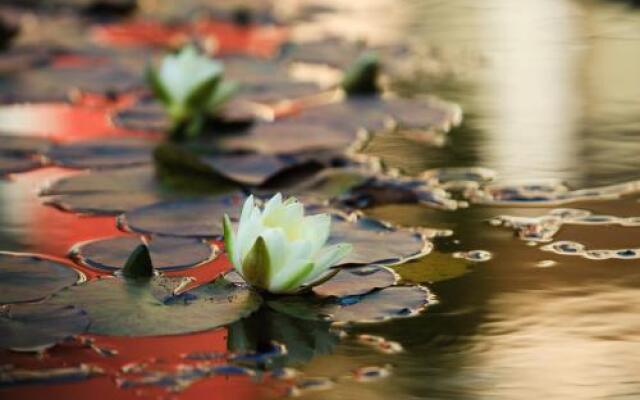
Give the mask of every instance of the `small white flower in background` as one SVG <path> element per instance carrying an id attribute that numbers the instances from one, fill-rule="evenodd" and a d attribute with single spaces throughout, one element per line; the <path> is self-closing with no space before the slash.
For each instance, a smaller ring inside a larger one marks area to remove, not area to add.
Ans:
<path id="1" fill-rule="evenodd" d="M 147 68 L 147 80 L 154 94 L 163 104 L 174 122 L 183 122 L 209 113 L 213 113 L 217 107 L 229 99 L 238 88 L 234 83 L 221 81 L 224 70 L 223 64 L 201 53 L 193 46 L 186 46 L 177 53 L 165 56 L 159 68 Z"/>
<path id="2" fill-rule="evenodd" d="M 325 246 L 330 234 L 331 216 L 327 214 L 304 216 L 304 206 L 293 197 L 283 201 L 281 194 L 277 194 L 266 203 L 263 210 L 255 205 L 253 196 L 249 197 L 244 204 L 238 226 L 238 230 L 234 233 L 230 218 L 224 215 L 224 233 L 225 247 L 230 260 L 236 269 L 248 283 L 258 288 L 277 294 L 296 293 L 302 289 L 320 283 L 333 274 L 329 269 L 350 253 L 352 246 L 346 243 Z"/>

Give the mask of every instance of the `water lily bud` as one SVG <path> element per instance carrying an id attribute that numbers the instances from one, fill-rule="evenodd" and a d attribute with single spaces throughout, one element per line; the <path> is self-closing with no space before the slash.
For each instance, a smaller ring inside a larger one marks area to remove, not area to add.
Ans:
<path id="1" fill-rule="evenodd" d="M 224 68 L 222 64 L 202 54 L 194 46 L 187 46 L 180 50 L 176 55 L 165 56 L 159 69 L 148 68 L 147 73 L 147 80 L 156 97 L 163 103 L 174 121 L 184 121 L 195 116 L 199 113 L 205 113 L 210 100 L 215 94 L 221 81 Z"/>
<path id="2" fill-rule="evenodd" d="M 352 246 L 346 243 L 325 246 L 330 234 L 331 216 L 327 214 L 304 216 L 304 206 L 293 197 L 283 201 L 281 194 L 277 194 L 265 204 L 263 209 L 256 205 L 252 195 L 245 201 L 236 233 L 228 216 L 224 216 L 224 233 L 225 247 L 229 258 L 235 268 L 250 285 L 276 294 L 295 293 L 320 283 L 334 273 L 329 269 L 350 253 Z"/>

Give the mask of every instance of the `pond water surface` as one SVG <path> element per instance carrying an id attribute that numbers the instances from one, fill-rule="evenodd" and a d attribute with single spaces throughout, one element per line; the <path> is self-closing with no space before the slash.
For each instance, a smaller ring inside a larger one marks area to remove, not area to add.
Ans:
<path id="1" fill-rule="evenodd" d="M 349 337 L 338 342 L 325 324 L 304 323 L 262 313 L 246 321 L 247 326 L 266 320 L 264 335 L 272 335 L 288 345 L 292 366 L 309 376 L 336 378 L 332 389 L 304 392 L 304 398 L 341 399 L 522 399 L 537 398 L 596 399 L 640 399 L 640 259 L 630 257 L 596 259 L 544 251 L 543 245 L 518 238 L 513 230 L 488 222 L 499 216 L 542 217 L 554 208 L 569 207 L 622 218 L 640 217 L 639 195 L 630 194 L 623 197 L 574 202 L 560 205 L 528 205 L 523 201 L 509 205 L 475 204 L 451 212 L 417 205 L 390 205 L 366 210 L 369 214 L 400 225 L 453 231 L 452 235 L 435 238 L 435 253 L 402 267 L 415 269 L 439 301 L 415 318 L 349 328 Z M 496 182 L 550 185 L 563 181 L 572 189 L 592 188 L 640 180 L 640 9 L 633 9 L 624 1 L 514 0 L 436 0 L 353 2 L 334 13 L 328 11 L 320 25 L 341 34 L 402 37 L 424 48 L 434 61 L 413 78 L 390 83 L 394 89 L 403 94 L 429 93 L 460 104 L 465 113 L 462 125 L 449 132 L 442 147 L 389 134 L 376 138 L 366 151 L 412 176 L 430 169 L 448 167 L 485 167 L 495 172 Z M 117 233 L 111 218 L 97 218 L 87 227 L 80 217 L 42 206 L 36 194 L 44 182 L 70 172 L 61 169 L 49 168 L 16 176 L 12 181 L 0 181 L 0 240 L 3 250 L 43 253 L 63 257 L 74 242 Z M 554 236 L 553 241 L 574 241 L 592 249 L 632 249 L 640 247 L 640 227 L 609 223 L 591 224 L 565 223 Z M 391 376 L 365 384 L 342 378 L 361 366 L 389 366 Z M 372 334 L 400 344 L 404 351 L 393 354 L 377 351 L 353 338 L 358 334 Z M 438 254 L 481 249 L 493 254 L 488 262 L 466 263 L 452 257 L 437 261 Z M 350 18 L 360 22 L 347 28 L 339 22 Z M 231 326 L 230 335 L 244 326 Z"/>

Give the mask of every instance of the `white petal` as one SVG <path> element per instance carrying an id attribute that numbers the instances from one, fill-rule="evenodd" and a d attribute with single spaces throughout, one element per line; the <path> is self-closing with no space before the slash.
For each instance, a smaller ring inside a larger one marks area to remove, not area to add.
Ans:
<path id="1" fill-rule="evenodd" d="M 345 243 L 340 243 L 335 245 L 329 246 L 321 250 L 321 251 L 316 257 L 314 261 L 314 270 L 308 277 L 305 283 L 311 282 L 320 276 L 331 267 L 335 265 L 352 251 L 352 245 Z"/>
<path id="2" fill-rule="evenodd" d="M 331 216 L 327 214 L 319 214 L 310 216 L 304 218 L 302 225 L 302 229 L 303 237 L 313 243 L 313 249 L 312 251 L 315 255 L 326 243 L 329 237 L 331 222 Z"/>

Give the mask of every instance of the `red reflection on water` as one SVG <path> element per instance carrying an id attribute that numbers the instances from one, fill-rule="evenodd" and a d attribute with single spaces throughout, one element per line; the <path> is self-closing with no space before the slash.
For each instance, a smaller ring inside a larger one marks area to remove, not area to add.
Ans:
<path id="1" fill-rule="evenodd" d="M 158 47 L 178 47 L 193 39 L 201 40 L 212 47 L 212 51 L 219 55 L 232 54 L 244 54 L 259 57 L 270 57 L 276 54 L 280 47 L 287 39 L 289 35 L 288 29 L 284 27 L 271 25 L 239 25 L 229 22 L 206 19 L 201 19 L 192 24 L 170 25 L 152 21 L 136 21 L 98 26 L 93 29 L 93 36 L 96 41 L 102 44 L 118 46 L 135 47 L 153 46 Z"/>
<path id="2" fill-rule="evenodd" d="M 118 353 L 111 356 L 101 355 L 93 349 L 82 345 L 78 342 L 60 345 L 48 350 L 42 358 L 30 354 L 1 351 L 0 358 L 19 368 L 29 368 L 36 369 L 70 367 L 84 363 L 101 368 L 107 375 L 92 378 L 77 382 L 42 386 L 26 385 L 0 390 L 0 398 L 41 398 L 46 393 L 46 398 L 75 399 L 106 399 L 163 398 L 168 395 L 164 388 L 152 387 L 122 389 L 118 388 L 115 379 L 123 376 L 122 367 L 134 363 L 145 363 L 149 370 L 174 371 L 177 365 L 194 365 L 201 361 L 188 360 L 183 356 L 194 353 L 208 352 L 225 354 L 227 347 L 227 329 L 218 329 L 188 335 L 134 338 L 87 335 L 85 337 L 92 340 L 95 346 L 102 349 L 114 350 Z M 204 398 L 211 399 L 255 399 L 268 393 L 245 376 L 236 376 L 230 377 L 218 376 L 201 380 L 182 392 L 167 397 L 190 400 Z M 226 363 L 223 359 L 206 362 L 213 365 Z"/>
<path id="3" fill-rule="evenodd" d="M 56 141 L 67 142 L 109 136 L 154 136 L 148 132 L 133 131 L 117 127 L 111 122 L 111 114 L 121 108 L 131 104 L 136 98 L 136 94 L 124 95 L 113 99 L 99 94 L 83 93 L 75 93 L 74 98 L 74 103 L 55 102 L 49 103 L 30 103 L 7 105 L 0 106 L 0 131 L 7 134 L 46 137 Z"/>

